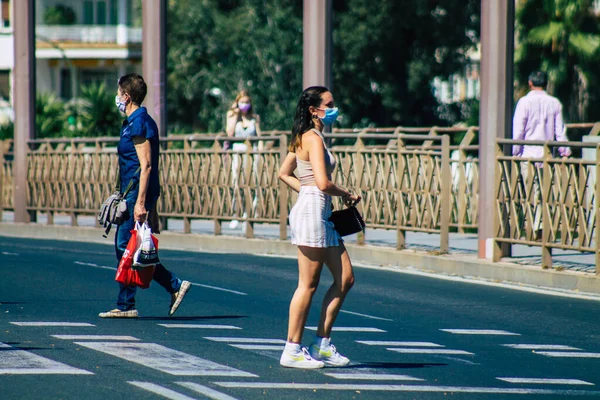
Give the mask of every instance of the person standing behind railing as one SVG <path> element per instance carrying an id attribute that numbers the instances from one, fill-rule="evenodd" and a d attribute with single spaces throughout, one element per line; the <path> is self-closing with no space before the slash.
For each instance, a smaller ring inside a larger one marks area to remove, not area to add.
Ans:
<path id="1" fill-rule="evenodd" d="M 118 147 L 120 187 L 125 188 L 131 180 L 135 183 L 125 198 L 129 212 L 129 219 L 117 227 L 115 235 L 115 248 L 118 263 L 123 257 L 136 222 L 143 223 L 150 212 L 149 223 L 153 220 L 152 215 L 160 193 L 159 170 L 159 132 L 155 122 L 148 114 L 146 108 L 141 105 L 147 93 L 147 86 L 141 75 L 133 73 L 121 77 L 118 82 L 118 89 L 115 101 L 118 110 L 127 116 L 122 125 Z M 171 298 L 168 315 L 173 315 L 192 285 L 189 281 L 183 281 L 159 263 L 155 267 L 153 279 L 169 293 Z M 138 318 L 135 300 L 136 287 L 119 284 L 119 291 L 116 309 L 99 313 L 100 318 Z"/>
<path id="2" fill-rule="evenodd" d="M 513 122 L 513 140 L 547 141 L 567 141 L 566 130 L 563 120 L 561 102 L 556 98 L 548 94 L 545 90 L 547 83 L 547 74 L 542 71 L 533 71 L 529 76 L 528 81 L 530 92 L 519 100 L 516 106 Z M 531 176 L 530 162 L 522 161 L 520 165 L 521 175 L 526 189 L 533 186 L 534 206 L 535 212 L 533 224 L 534 235 L 536 240 L 541 239 L 541 191 L 540 187 L 541 169 L 542 164 L 537 162 L 532 165 L 533 171 L 533 176 Z M 543 158 L 545 149 L 541 146 L 527 145 L 513 145 L 513 156 L 528 158 Z M 571 155 L 570 147 L 559 147 L 558 151 L 561 156 L 566 157 Z"/>
<path id="3" fill-rule="evenodd" d="M 237 95 L 235 100 L 227 114 L 227 120 L 226 133 L 228 137 L 243 138 L 261 136 L 260 125 L 260 116 L 254 112 L 252 102 L 248 92 L 242 89 Z M 246 164 L 246 156 L 241 156 L 235 153 L 232 158 L 232 185 L 234 189 L 234 198 L 232 208 L 235 212 L 236 205 L 235 194 L 239 189 L 239 176 L 238 171 L 241 162 L 241 169 L 240 171 L 243 175 Z M 238 153 L 244 153 L 248 150 L 245 142 L 234 142 L 232 148 L 233 152 Z M 235 219 L 229 225 L 230 229 L 236 229 L 239 225 L 239 221 Z M 254 142 L 253 149 L 254 151 L 262 149 L 262 142 Z M 256 172 L 258 158 L 256 156 L 253 161 L 254 173 Z M 257 199 L 256 196 L 253 200 L 252 210 L 256 208 Z M 247 213 L 243 212 L 242 219 L 247 219 Z"/>

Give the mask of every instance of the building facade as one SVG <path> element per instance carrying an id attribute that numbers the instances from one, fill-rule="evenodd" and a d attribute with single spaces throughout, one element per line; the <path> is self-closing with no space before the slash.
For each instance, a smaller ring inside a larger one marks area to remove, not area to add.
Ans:
<path id="1" fill-rule="evenodd" d="M 35 0 L 36 70 L 37 93 L 51 92 L 66 100 L 78 96 L 82 86 L 103 81 L 110 86 L 115 85 L 119 76 L 129 72 L 141 72 L 142 33 L 141 22 L 141 0 Z M 19 0 L 0 0 L 0 98 L 12 103 L 12 72 L 14 61 L 12 18 L 12 9 Z"/>

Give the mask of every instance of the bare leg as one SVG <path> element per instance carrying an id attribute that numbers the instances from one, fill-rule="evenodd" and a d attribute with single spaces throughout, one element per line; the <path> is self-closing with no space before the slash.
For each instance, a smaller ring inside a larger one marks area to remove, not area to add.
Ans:
<path id="1" fill-rule="evenodd" d="M 333 325 L 342 306 L 344 299 L 354 283 L 354 276 L 351 261 L 343 243 L 341 246 L 327 248 L 325 263 L 332 274 L 334 281 L 328 290 L 323 300 L 321 314 L 317 332 L 317 336 L 328 338 L 330 337 Z"/>
<path id="2" fill-rule="evenodd" d="M 299 280 L 297 288 L 290 303 L 288 333 L 287 342 L 301 343 L 304 328 L 308 315 L 313 296 L 318 286 L 325 255 L 327 249 L 319 248 L 314 248 L 303 246 L 298 246 L 298 253 Z"/>

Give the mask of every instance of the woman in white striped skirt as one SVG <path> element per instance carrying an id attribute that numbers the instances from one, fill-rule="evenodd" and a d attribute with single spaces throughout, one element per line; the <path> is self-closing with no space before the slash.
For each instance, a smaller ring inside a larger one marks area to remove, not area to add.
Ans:
<path id="1" fill-rule="evenodd" d="M 336 121 L 338 110 L 334 106 L 333 97 L 327 88 L 315 86 L 304 89 L 297 106 L 289 152 L 280 168 L 279 179 L 300 194 L 289 216 L 292 233 L 292 243 L 298 246 L 299 283 L 290 304 L 287 342 L 280 360 L 282 366 L 296 368 L 320 368 L 324 366 L 346 366 L 350 360 L 339 354 L 330 339 L 332 327 L 347 294 L 354 283 L 354 276 L 350 259 L 341 238 L 330 221 L 332 196 L 341 196 L 346 204 L 356 204 L 361 198 L 334 184 L 330 179 L 335 166 L 335 160 L 325 145 L 321 132 L 325 125 L 329 125 Z M 315 339 L 308 349 L 300 345 L 312 298 L 318 286 L 324 263 L 333 275 L 334 282 L 328 290 L 323 300 L 320 319 Z M 297 167 L 298 177 L 293 174 Z"/>

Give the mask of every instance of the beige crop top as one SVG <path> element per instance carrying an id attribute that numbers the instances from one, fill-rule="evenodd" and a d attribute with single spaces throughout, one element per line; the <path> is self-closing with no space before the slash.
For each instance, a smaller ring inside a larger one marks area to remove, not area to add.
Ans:
<path id="1" fill-rule="evenodd" d="M 298 175 L 301 186 L 315 186 L 315 178 L 310 161 L 302 160 L 296 156 Z M 336 165 L 336 161 L 330 151 L 325 147 L 325 162 L 326 172 L 330 180 Z M 324 144 L 324 138 L 321 132 L 315 129 L 311 129 L 320 136 Z"/>

